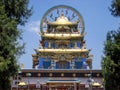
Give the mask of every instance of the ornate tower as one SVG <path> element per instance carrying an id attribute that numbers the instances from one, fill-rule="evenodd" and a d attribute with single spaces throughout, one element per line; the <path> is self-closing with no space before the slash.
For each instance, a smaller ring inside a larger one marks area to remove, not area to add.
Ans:
<path id="1" fill-rule="evenodd" d="M 51 70 L 60 69 L 70 69 L 68 70 L 75 69 L 88 69 L 92 67 L 91 65 L 92 61 L 89 56 L 89 51 L 91 51 L 86 48 L 86 43 L 84 39 L 85 34 L 86 35 L 84 31 L 84 22 L 82 17 L 78 11 L 71 7 L 67 6 L 59 5 L 61 6 L 57 6 L 50 9 L 45 13 L 41 21 L 40 29 L 41 29 L 40 35 L 41 37 L 39 48 L 40 49 L 35 49 L 36 52 L 37 53 L 32 55 L 33 59 L 33 68 L 35 68 L 36 64 L 39 69 L 53 69 Z"/>

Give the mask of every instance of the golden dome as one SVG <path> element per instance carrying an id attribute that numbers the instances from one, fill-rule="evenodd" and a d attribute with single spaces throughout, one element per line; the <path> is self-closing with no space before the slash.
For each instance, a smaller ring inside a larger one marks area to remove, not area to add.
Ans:
<path id="1" fill-rule="evenodd" d="M 48 22 L 48 24 L 53 25 L 74 25 L 75 24 L 76 26 L 77 22 L 70 22 L 67 17 L 66 18 L 63 14 L 59 17 L 58 17 L 56 21 L 52 22 Z"/>
<path id="2" fill-rule="evenodd" d="M 63 15 L 59 17 L 58 17 L 56 21 L 52 23 L 55 24 L 72 24 L 68 19 L 68 18 Z"/>

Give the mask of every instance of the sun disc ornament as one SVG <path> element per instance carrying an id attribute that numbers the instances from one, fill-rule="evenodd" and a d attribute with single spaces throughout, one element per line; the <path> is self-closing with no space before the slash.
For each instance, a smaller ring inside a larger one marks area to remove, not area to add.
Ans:
<path id="1" fill-rule="evenodd" d="M 76 75 L 77 74 L 73 73 L 73 77 L 76 77 Z"/>
<path id="2" fill-rule="evenodd" d="M 64 73 L 61 73 L 62 78 L 64 75 Z"/>
<path id="3" fill-rule="evenodd" d="M 76 23 L 77 23 L 77 25 L 76 30 L 80 30 L 79 31 L 82 35 L 84 32 L 84 22 L 82 17 L 80 13 L 75 9 L 69 6 L 63 5 L 58 5 L 60 6 L 56 6 L 51 8 L 43 15 L 40 25 L 40 33 L 44 33 L 49 31 L 47 31 L 48 29 L 48 25 L 46 25 L 50 22 L 52 22 L 54 24 L 59 24 L 59 22 L 63 22 L 61 23 L 65 24 L 63 23 L 70 24 L 72 23 L 72 25 Z"/>
<path id="4" fill-rule="evenodd" d="M 52 77 L 54 75 L 51 73 L 49 73 L 49 76 Z"/>
<path id="5" fill-rule="evenodd" d="M 42 74 L 38 73 L 38 77 L 42 76 L 40 75 Z"/>

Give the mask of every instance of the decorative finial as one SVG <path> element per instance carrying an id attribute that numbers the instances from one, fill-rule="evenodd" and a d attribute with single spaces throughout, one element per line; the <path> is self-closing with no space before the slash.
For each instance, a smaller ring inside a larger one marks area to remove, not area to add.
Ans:
<path id="1" fill-rule="evenodd" d="M 62 8 L 61 16 L 64 16 L 64 12 Z"/>

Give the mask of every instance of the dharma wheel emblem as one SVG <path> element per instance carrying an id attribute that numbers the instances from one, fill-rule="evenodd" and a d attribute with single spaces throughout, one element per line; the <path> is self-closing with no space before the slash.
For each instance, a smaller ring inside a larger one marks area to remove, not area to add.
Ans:
<path id="1" fill-rule="evenodd" d="M 84 32 L 84 22 L 82 17 L 80 13 L 75 9 L 69 6 L 63 5 L 58 5 L 60 6 L 56 6 L 51 8 L 43 15 L 40 26 L 40 32 L 43 33 L 48 31 L 45 31 L 49 28 L 47 24 L 48 23 L 52 23 L 59 22 L 60 18 L 60 17 L 64 16 L 64 20 L 62 21 L 65 21 L 73 23 L 77 22 L 78 24 L 76 28 L 78 31 L 79 29 L 79 31 L 82 35 Z"/>

